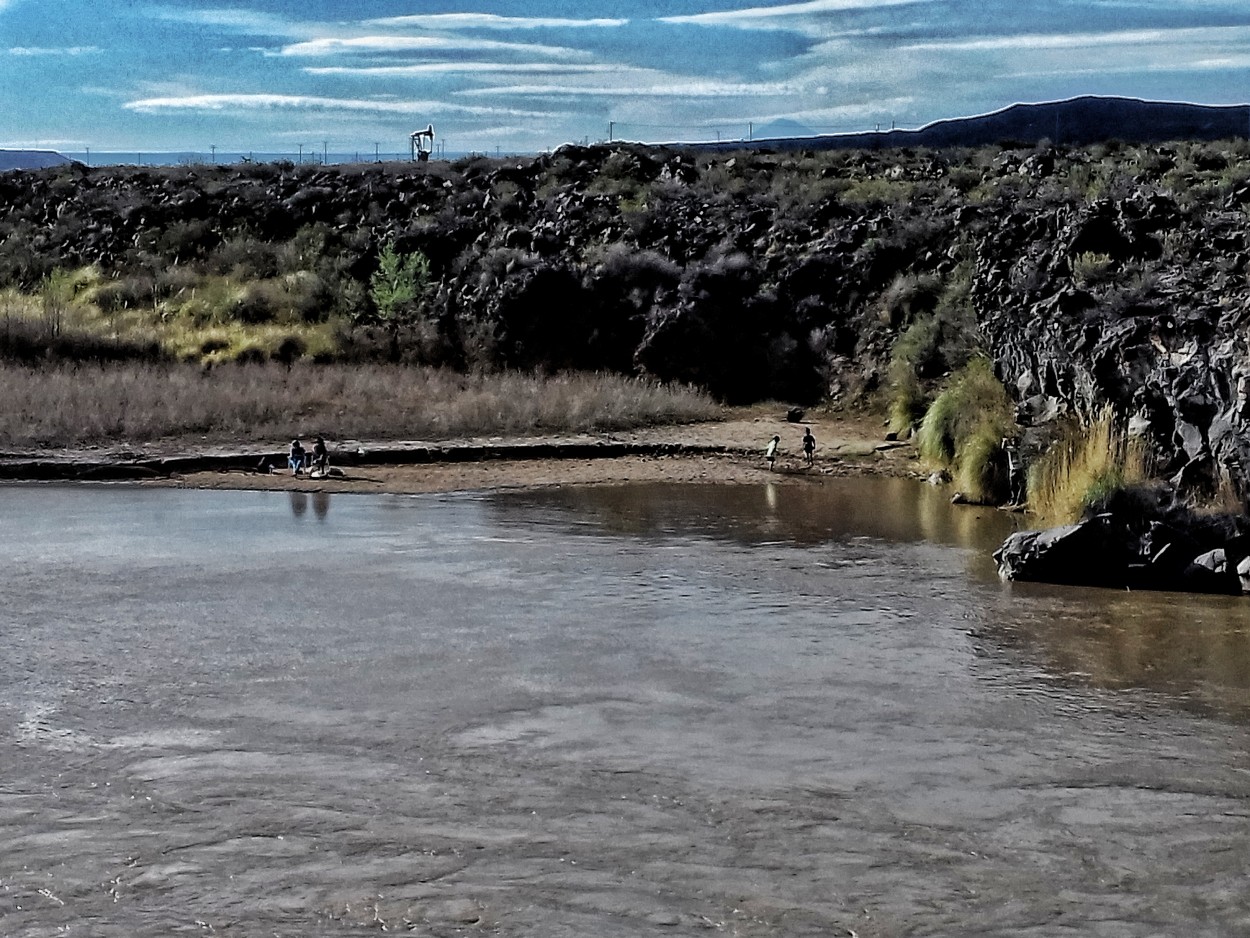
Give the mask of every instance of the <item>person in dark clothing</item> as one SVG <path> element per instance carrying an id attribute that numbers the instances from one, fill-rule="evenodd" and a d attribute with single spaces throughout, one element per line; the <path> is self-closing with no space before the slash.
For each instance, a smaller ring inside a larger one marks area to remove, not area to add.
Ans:
<path id="1" fill-rule="evenodd" d="M 328 471 L 328 451 L 324 440 L 320 435 L 315 440 L 312 452 L 311 468 L 323 475 Z"/>
<path id="2" fill-rule="evenodd" d="M 810 427 L 806 427 L 804 435 L 802 439 L 802 445 L 804 456 L 806 463 L 809 467 L 813 465 L 814 452 L 816 444 L 815 439 L 811 431 Z"/>
<path id="3" fill-rule="evenodd" d="M 288 458 L 288 463 L 293 475 L 297 475 L 302 472 L 305 464 L 306 452 L 299 439 L 294 439 L 291 443 Z"/>

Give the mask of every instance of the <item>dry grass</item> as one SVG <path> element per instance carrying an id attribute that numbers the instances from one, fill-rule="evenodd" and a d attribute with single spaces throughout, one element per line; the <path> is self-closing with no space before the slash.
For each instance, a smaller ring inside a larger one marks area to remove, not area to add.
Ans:
<path id="1" fill-rule="evenodd" d="M 1030 512 L 1043 524 L 1053 525 L 1073 523 L 1081 518 L 1088 508 L 1105 500 L 1113 492 L 1145 482 L 1149 478 L 1147 453 L 1140 442 L 1129 437 L 1109 406 L 1087 424 L 1072 424 L 1030 468 L 1028 476 L 1028 503 Z"/>
<path id="2" fill-rule="evenodd" d="M 0 364 L 0 446 L 8 449 L 175 440 L 221 443 L 281 439 L 318 433 L 338 439 L 435 439 L 596 431 L 715 419 L 722 411 L 710 397 L 696 390 L 607 375 L 564 375 L 548 377 L 511 373 L 474 376 L 433 369 L 395 366 L 230 365 L 209 369 L 184 364 L 23 368 Z"/>

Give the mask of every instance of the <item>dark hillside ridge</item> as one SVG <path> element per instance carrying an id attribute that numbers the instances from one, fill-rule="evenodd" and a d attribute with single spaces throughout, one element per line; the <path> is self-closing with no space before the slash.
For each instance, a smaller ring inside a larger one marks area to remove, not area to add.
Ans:
<path id="1" fill-rule="evenodd" d="M 330 167 L 284 164 L 142 168 L 68 166 L 0 176 L 0 286 L 36 291 L 56 272 L 92 268 L 88 298 L 104 312 L 176 317 L 194 295 L 197 321 L 287 327 L 323 322 L 342 326 L 341 359 L 385 353 L 396 360 L 469 368 L 601 370 L 697 384 L 730 401 L 852 399 L 890 387 L 904 345 L 918 378 L 932 387 L 980 347 L 1024 414 L 1091 413 L 1110 403 L 1150 436 L 1162 472 L 1210 489 L 1226 478 L 1242 494 L 1250 489 L 1250 145 L 1244 138 L 1215 142 L 966 148 L 722 153 L 637 146 L 567 147 L 543 157 Z M 421 300 L 391 324 L 379 323 L 368 286 L 384 244 L 428 261 L 428 285 Z M 282 355 L 301 356 L 301 344 L 291 341 Z M 370 345 L 372 327 L 390 341 Z"/>
<path id="2" fill-rule="evenodd" d="M 906 129 L 690 145 L 696 148 L 721 152 L 746 147 L 781 151 L 847 149 L 876 149 L 906 147 L 978 147 L 1008 142 L 1033 145 L 1044 140 L 1056 145 L 1088 145 L 1113 139 L 1128 143 L 1157 143 L 1172 140 L 1208 141 L 1250 136 L 1250 105 L 1215 106 L 1177 102 L 1162 102 L 1120 97 L 1082 96 L 1059 101 L 1039 103 L 1018 103 L 988 114 L 936 121 L 918 129 Z"/>
<path id="3" fill-rule="evenodd" d="M 0 149 L 0 172 L 18 170 L 36 170 L 68 164 L 73 161 L 56 151 L 40 150 L 8 150 Z"/>

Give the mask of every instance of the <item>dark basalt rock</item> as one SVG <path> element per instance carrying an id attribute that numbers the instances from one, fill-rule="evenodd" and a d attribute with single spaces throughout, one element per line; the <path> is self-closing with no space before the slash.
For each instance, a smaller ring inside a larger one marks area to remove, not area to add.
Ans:
<path id="1" fill-rule="evenodd" d="M 0 285 L 36 291 L 52 271 L 94 265 L 108 278 L 101 290 L 120 309 L 151 296 L 165 271 L 181 265 L 220 264 L 250 238 L 277 252 L 307 230 L 329 298 L 364 293 L 381 244 L 427 255 L 437 287 L 426 325 L 439 332 L 404 359 L 467 367 L 588 368 L 700 383 L 728 401 L 783 400 L 809 406 L 825 396 L 869 394 L 889 373 L 889 359 L 901 332 L 934 313 L 937 300 L 965 311 L 1027 425 L 1113 406 L 1143 433 L 1160 472 L 1182 486 L 1250 495 L 1250 303 L 1245 216 L 1250 184 L 1208 176 L 1226 165 L 1208 146 L 1147 146 L 1117 163 L 1067 146 L 1002 147 L 981 167 L 956 153 L 877 150 L 817 165 L 806 180 L 795 156 L 723 153 L 626 146 L 567 147 L 538 158 L 354 167 L 277 165 L 138 168 L 73 166 L 0 175 Z M 884 303 L 891 285 L 930 282 L 929 302 Z M 1079 193 L 1055 182 L 1101 166 L 1115 177 Z M 923 376 L 935 380 L 957 365 L 935 354 Z M 1194 177 L 1191 189 L 1162 179 L 1180 166 Z"/>
<path id="2" fill-rule="evenodd" d="M 1250 591 L 1250 522 L 1243 516 L 1198 516 L 1174 509 L 1163 510 L 1168 520 L 1145 518 L 1135 510 L 1121 505 L 1117 511 L 1103 512 L 1078 523 L 1039 531 L 1017 532 L 1009 536 L 993 555 L 1002 579 L 1119 588 L 1234 594 Z"/>

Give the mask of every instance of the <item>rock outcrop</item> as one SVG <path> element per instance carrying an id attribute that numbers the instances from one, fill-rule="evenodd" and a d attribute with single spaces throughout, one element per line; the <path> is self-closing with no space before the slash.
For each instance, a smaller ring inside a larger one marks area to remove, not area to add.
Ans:
<path id="1" fill-rule="evenodd" d="M 1036 531 L 1012 533 L 993 556 L 1003 579 L 1120 588 L 1237 594 L 1250 591 L 1250 518 L 1234 515 L 1200 515 L 1178 507 L 1144 503 L 1139 499 L 1123 499 L 1108 510 L 1096 513 L 1077 524 Z"/>
<path id="2" fill-rule="evenodd" d="M 457 366 L 603 369 L 702 384 L 731 402 L 773 398 L 799 403 L 872 392 L 886 381 L 892 348 L 902 335 L 926 328 L 931 346 L 917 362 L 923 377 L 936 379 L 953 365 L 949 348 L 978 341 L 989 352 L 1025 419 L 1115 405 L 1150 439 L 1158 465 L 1183 485 L 1250 491 L 1250 282 L 1246 261 L 1250 189 L 1241 142 L 1121 146 L 713 154 L 629 146 L 569 147 L 539 158 L 328 167 L 281 164 L 155 168 L 89 168 L 78 165 L 0 175 L 0 284 L 35 289 L 53 269 L 94 265 L 108 280 L 99 298 L 121 308 L 174 295 L 194 270 L 274 279 L 281 290 L 307 289 L 306 317 L 358 314 L 382 244 L 426 255 L 436 285 L 420 314 L 393 336 L 395 352 L 413 359 Z M 263 322 L 266 306 L 240 301 L 237 315 Z M 312 256 L 294 276 L 280 273 L 283 257 Z"/>

